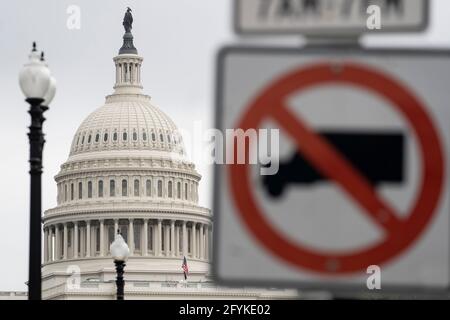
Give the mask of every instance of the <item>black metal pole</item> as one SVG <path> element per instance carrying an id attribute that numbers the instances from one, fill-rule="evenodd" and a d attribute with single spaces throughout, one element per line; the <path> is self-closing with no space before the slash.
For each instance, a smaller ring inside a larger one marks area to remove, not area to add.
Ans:
<path id="1" fill-rule="evenodd" d="M 42 129 L 42 125 L 45 120 L 43 114 L 48 108 L 41 106 L 44 100 L 35 98 L 30 98 L 26 100 L 30 105 L 31 124 L 29 128 L 30 130 L 28 135 L 30 146 L 29 162 L 30 162 L 30 227 L 29 250 L 29 267 L 28 300 L 41 300 L 41 244 L 42 240 L 41 211 L 41 186 L 42 164 L 42 154 L 45 141 Z"/>
<path id="2" fill-rule="evenodd" d="M 116 281 L 117 291 L 117 300 L 124 300 L 124 286 L 125 282 L 123 277 L 124 271 L 124 267 L 127 265 L 122 261 L 114 260 L 114 261 L 116 267 L 117 277 Z"/>

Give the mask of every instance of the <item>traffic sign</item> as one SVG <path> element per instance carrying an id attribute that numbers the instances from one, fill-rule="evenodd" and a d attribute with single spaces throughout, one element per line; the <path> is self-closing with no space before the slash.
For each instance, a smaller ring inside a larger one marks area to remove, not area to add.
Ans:
<path id="1" fill-rule="evenodd" d="M 296 34 L 319 35 L 356 35 L 369 32 L 407 32 L 424 30 L 428 25 L 429 4 L 428 0 L 301 0 L 235 0 L 234 5 L 234 19 L 235 31 L 239 34 Z"/>
<path id="2" fill-rule="evenodd" d="M 450 139 L 450 112 L 446 105 L 450 95 L 444 84 L 450 81 L 450 55 L 444 52 L 384 51 L 361 51 L 354 49 L 307 50 L 247 49 L 231 48 L 221 52 L 219 62 L 217 125 L 219 129 L 238 128 L 243 129 L 276 128 L 280 130 L 280 169 L 274 176 L 260 176 L 255 165 L 229 165 L 217 167 L 214 211 L 217 218 L 214 269 L 219 281 L 226 283 L 270 284 L 286 283 L 302 287 L 366 289 L 367 269 L 374 265 L 382 269 L 382 285 L 385 290 L 409 287 L 424 289 L 446 289 L 449 284 L 449 203 L 446 161 Z"/>

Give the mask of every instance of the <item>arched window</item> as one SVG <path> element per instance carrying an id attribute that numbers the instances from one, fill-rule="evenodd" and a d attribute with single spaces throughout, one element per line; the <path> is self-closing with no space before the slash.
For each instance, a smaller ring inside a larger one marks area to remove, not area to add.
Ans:
<path id="1" fill-rule="evenodd" d="M 133 132 L 133 141 L 137 141 L 137 133 L 135 132 Z"/>
<path id="2" fill-rule="evenodd" d="M 98 143 L 100 138 L 100 135 L 97 133 L 95 138 L 95 142 Z"/>
<path id="3" fill-rule="evenodd" d="M 79 145 L 80 140 L 80 136 L 78 136 L 76 145 Z"/>
<path id="4" fill-rule="evenodd" d="M 98 182 L 98 197 L 103 197 L 103 181 L 101 180 L 99 181 Z"/>
<path id="5" fill-rule="evenodd" d="M 127 185 L 127 181 L 128 180 L 124 179 L 122 181 L 122 196 L 127 196 L 128 194 Z"/>
<path id="6" fill-rule="evenodd" d="M 165 247 L 165 231 L 166 231 L 164 227 L 164 224 L 163 227 L 161 229 L 161 251 L 163 251 L 164 253 Z"/>
<path id="7" fill-rule="evenodd" d="M 113 137 L 113 141 L 117 141 L 118 137 L 117 132 L 114 132 Z"/>
<path id="8" fill-rule="evenodd" d="M 184 195 L 184 199 L 187 200 L 188 196 L 188 185 L 186 182 L 184 188 L 185 188 L 184 192 L 185 190 Z"/>
<path id="9" fill-rule="evenodd" d="M 156 141 L 156 138 L 155 133 L 152 133 L 152 141 Z"/>
<path id="10" fill-rule="evenodd" d="M 83 135 L 81 144 L 83 145 L 85 140 L 85 135 L 84 137 Z"/>
<path id="11" fill-rule="evenodd" d="M 110 180 L 110 197 L 114 197 L 115 195 L 115 180 Z"/>
<path id="12" fill-rule="evenodd" d="M 163 142 L 164 141 L 163 136 L 163 134 L 160 134 L 160 141 Z"/>
<path id="13" fill-rule="evenodd" d="M 88 183 L 88 198 L 92 198 L 92 183 L 90 180 Z"/>
<path id="14" fill-rule="evenodd" d="M 143 141 L 146 141 L 147 140 L 147 136 L 146 132 L 143 132 Z"/>
<path id="15" fill-rule="evenodd" d="M 67 199 L 67 185 L 64 185 L 64 200 L 66 203 Z"/>
<path id="16" fill-rule="evenodd" d="M 108 138 L 108 133 L 105 133 L 104 136 L 104 142 L 107 142 Z"/>
<path id="17" fill-rule="evenodd" d="M 162 181 L 160 180 L 158 180 L 157 186 L 158 192 L 157 190 L 158 194 L 158 197 L 162 197 L 163 192 L 162 191 Z"/>
<path id="18" fill-rule="evenodd" d="M 173 185 L 172 181 L 169 181 L 168 184 L 168 197 L 171 198 L 172 198 L 173 194 L 173 189 L 172 191 Z"/>
<path id="19" fill-rule="evenodd" d="M 89 135 L 88 138 L 88 142 L 90 145 L 91 141 L 91 135 Z"/>
<path id="20" fill-rule="evenodd" d="M 138 179 L 135 179 L 134 182 L 134 196 L 138 197 L 139 195 L 139 185 L 140 183 Z"/>
<path id="21" fill-rule="evenodd" d="M 151 180 L 146 180 L 146 196 L 150 197 L 151 195 L 151 186 L 152 188 Z"/>
<path id="22" fill-rule="evenodd" d="M 72 182 L 70 186 L 71 199 L 73 202 L 74 198 L 74 185 Z"/>
<path id="23" fill-rule="evenodd" d="M 127 132 L 123 132 L 123 138 L 122 136 L 123 141 L 127 141 Z"/>
<path id="24" fill-rule="evenodd" d="M 167 135 L 168 142 L 171 143 L 171 139 L 170 135 Z"/>
<path id="25" fill-rule="evenodd" d="M 82 199 L 82 190 L 83 192 L 82 188 L 83 190 L 82 186 L 82 182 L 79 182 L 78 187 L 78 199 Z"/>
<path id="26" fill-rule="evenodd" d="M 181 183 L 179 182 L 177 182 L 177 192 L 176 190 L 177 194 L 177 198 L 180 199 L 181 199 Z"/>

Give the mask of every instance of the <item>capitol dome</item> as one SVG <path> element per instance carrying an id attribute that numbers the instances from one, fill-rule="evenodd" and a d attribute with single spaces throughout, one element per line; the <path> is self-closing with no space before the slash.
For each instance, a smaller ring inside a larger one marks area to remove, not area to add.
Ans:
<path id="1" fill-rule="evenodd" d="M 114 92 L 106 98 L 105 104 L 94 111 L 83 121 L 74 135 L 68 158 L 55 177 L 58 191 L 56 207 L 46 211 L 44 215 L 44 243 L 43 296 L 48 299 L 57 298 L 58 294 L 66 285 L 67 272 L 79 271 L 81 284 L 92 278 L 106 286 L 116 276 L 110 252 L 110 246 L 118 230 L 130 248 L 130 254 L 126 269 L 130 290 L 140 291 L 142 287 L 155 285 L 161 287 L 161 283 L 176 283 L 184 277 L 181 263 L 184 257 L 189 260 L 190 280 L 206 282 L 209 276 L 212 241 L 211 211 L 198 205 L 198 185 L 201 177 L 197 172 L 193 163 L 187 160 L 182 138 L 173 121 L 144 94 L 141 82 L 141 67 L 143 60 L 134 48 L 132 34 L 124 35 L 124 43 L 118 55 L 114 59 L 116 71 Z M 108 296 L 114 295 L 114 290 L 108 288 Z"/>

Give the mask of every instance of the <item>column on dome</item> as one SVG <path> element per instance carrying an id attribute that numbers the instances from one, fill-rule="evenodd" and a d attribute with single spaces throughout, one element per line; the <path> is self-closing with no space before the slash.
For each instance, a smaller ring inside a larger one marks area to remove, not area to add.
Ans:
<path id="1" fill-rule="evenodd" d="M 141 240 L 142 245 L 141 246 L 142 254 L 143 256 L 147 256 L 148 254 L 148 219 L 144 219 L 143 228 L 143 236 Z"/>
<path id="2" fill-rule="evenodd" d="M 205 260 L 209 260 L 209 227 L 206 223 L 205 228 Z"/>
<path id="3" fill-rule="evenodd" d="M 204 231 L 203 224 L 200 224 L 200 242 L 199 253 L 199 257 L 200 259 L 204 259 Z"/>
<path id="4" fill-rule="evenodd" d="M 187 256 L 188 254 L 187 234 L 186 221 L 183 221 L 182 226 L 182 252 L 184 256 Z"/>
<path id="5" fill-rule="evenodd" d="M 170 226 L 167 224 L 165 224 L 164 227 L 165 231 L 164 232 L 164 237 L 165 247 L 164 245 L 165 251 L 165 256 L 169 256 L 170 250 Z"/>
<path id="6" fill-rule="evenodd" d="M 43 262 L 46 263 L 48 262 L 48 228 L 45 228 L 44 231 L 44 255 Z"/>
<path id="7" fill-rule="evenodd" d="M 128 232 L 128 238 L 130 253 L 130 255 L 134 255 L 134 221 L 133 219 L 129 219 Z"/>
<path id="8" fill-rule="evenodd" d="M 60 260 L 60 240 L 59 227 L 56 223 L 55 228 L 55 260 Z"/>
<path id="9" fill-rule="evenodd" d="M 102 218 L 100 221 L 100 257 L 103 257 L 105 254 L 105 240 L 104 225 L 104 221 Z"/>
<path id="10" fill-rule="evenodd" d="M 175 255 L 175 224 L 175 220 L 171 220 L 171 226 L 170 224 L 171 230 L 170 234 L 171 236 L 171 245 L 170 249 L 171 255 L 173 258 Z"/>
<path id="11" fill-rule="evenodd" d="M 191 236 L 191 249 L 192 257 L 195 258 L 196 258 L 196 223 L 194 222 L 192 223 Z"/>
<path id="12" fill-rule="evenodd" d="M 180 255 L 180 245 L 179 247 L 180 239 L 180 229 L 179 225 L 176 225 L 175 228 L 175 255 L 178 256 Z"/>
<path id="13" fill-rule="evenodd" d="M 162 255 L 161 254 L 162 245 L 161 247 L 162 238 L 161 240 L 162 234 L 162 221 L 163 220 L 159 219 L 157 221 L 157 228 L 156 245 L 156 255 L 158 256 Z"/>
<path id="14" fill-rule="evenodd" d="M 63 258 L 65 261 L 68 257 L 67 253 L 68 249 L 68 228 L 67 223 L 64 223 L 63 226 Z"/>
<path id="15" fill-rule="evenodd" d="M 76 220 L 74 223 L 74 230 L 73 235 L 74 233 L 73 252 L 73 258 L 78 258 L 79 245 L 78 247 L 79 239 L 78 223 Z"/>
<path id="16" fill-rule="evenodd" d="M 87 221 L 86 222 L 86 257 L 90 257 L 91 255 L 91 221 L 89 220 Z"/>

